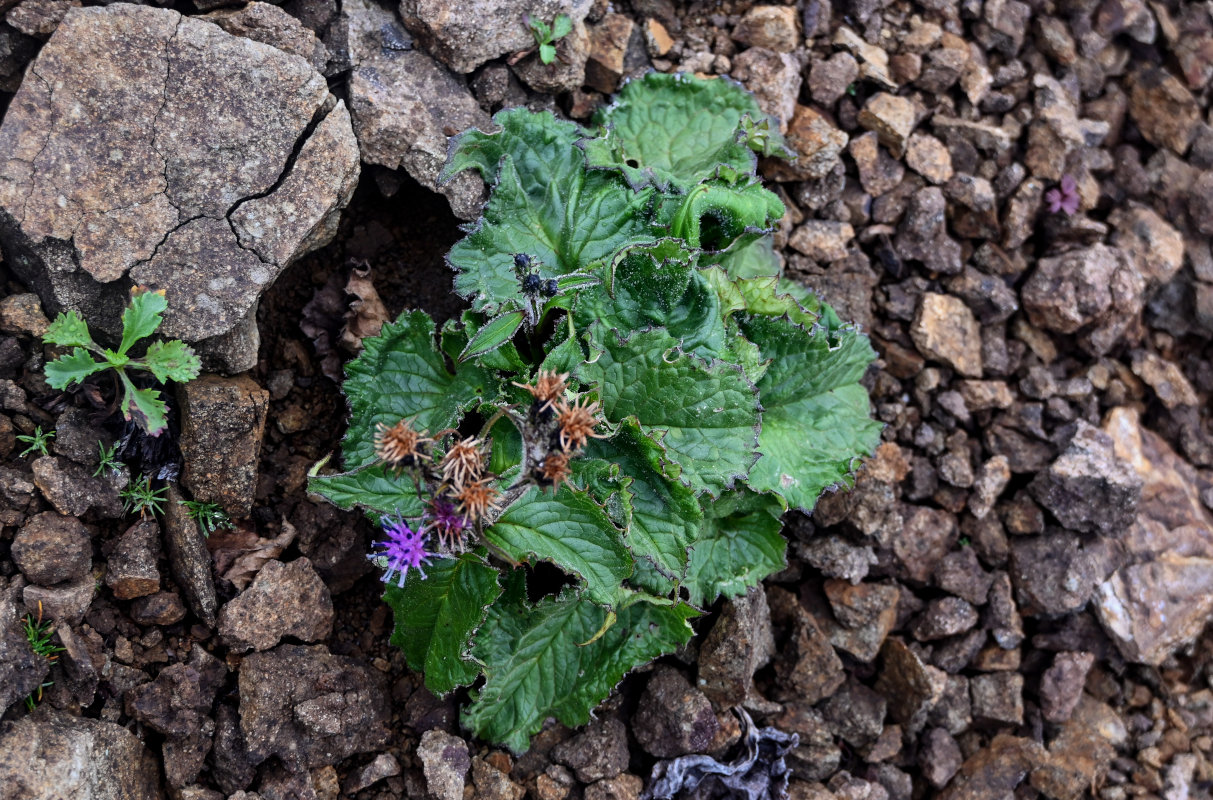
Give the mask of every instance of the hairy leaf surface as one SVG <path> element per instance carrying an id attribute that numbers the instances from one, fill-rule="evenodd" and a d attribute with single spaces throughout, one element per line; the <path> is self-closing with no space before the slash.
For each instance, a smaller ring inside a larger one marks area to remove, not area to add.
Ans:
<path id="1" fill-rule="evenodd" d="M 701 532 L 693 545 L 685 583 L 691 603 L 701 607 L 709 606 L 720 595 L 731 597 L 742 593 L 769 575 L 786 567 L 786 542 L 780 533 L 782 508 L 776 499 L 749 492 L 728 495 L 723 501 L 704 505 L 705 519 Z"/>

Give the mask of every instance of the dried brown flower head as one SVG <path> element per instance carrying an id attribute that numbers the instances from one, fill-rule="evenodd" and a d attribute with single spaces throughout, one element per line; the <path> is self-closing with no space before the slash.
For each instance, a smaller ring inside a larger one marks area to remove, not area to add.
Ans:
<path id="1" fill-rule="evenodd" d="M 394 468 L 415 464 L 425 456 L 423 445 L 433 440 L 413 429 L 409 421 L 402 419 L 396 425 L 389 427 L 381 423 L 377 424 L 374 445 L 376 456 L 388 466 Z"/>
<path id="2" fill-rule="evenodd" d="M 589 438 L 605 438 L 605 435 L 594 433 L 594 427 L 602 422 L 598 418 L 600 407 L 597 401 L 582 406 L 583 398 L 579 398 L 571 405 L 562 400 L 555 406 L 557 413 L 557 420 L 560 430 L 560 445 L 566 452 L 582 448 Z"/>
<path id="3" fill-rule="evenodd" d="M 534 384 L 526 384 L 513 382 L 513 385 L 526 390 L 534 397 L 536 402 L 540 404 L 538 410 L 542 412 L 554 407 L 556 403 L 562 400 L 567 386 L 568 373 L 557 373 L 553 370 L 547 370 L 541 369 L 536 376 Z"/>
<path id="4" fill-rule="evenodd" d="M 484 441 L 474 437 L 469 437 L 452 445 L 441 461 L 443 480 L 457 490 L 469 483 L 475 481 L 480 477 L 483 467 L 482 462 L 483 458 L 481 450 Z"/>
<path id="5" fill-rule="evenodd" d="M 488 477 L 467 483 L 453 495 L 459 504 L 460 510 L 470 524 L 481 518 L 490 510 L 498 508 L 498 491 L 489 482 Z"/>
<path id="6" fill-rule="evenodd" d="M 560 484 L 571 477 L 569 466 L 570 454 L 566 452 L 554 452 L 547 455 L 539 469 L 540 476 L 543 481 L 552 485 L 554 494 L 558 491 Z"/>

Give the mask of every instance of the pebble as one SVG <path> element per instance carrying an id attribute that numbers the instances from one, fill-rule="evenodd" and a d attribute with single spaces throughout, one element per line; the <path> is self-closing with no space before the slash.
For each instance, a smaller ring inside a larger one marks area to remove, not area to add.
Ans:
<path id="1" fill-rule="evenodd" d="M 920 132 L 909 135 L 905 157 L 906 164 L 933 184 L 941 185 L 947 182 L 953 175 L 951 156 L 946 146 L 936 137 Z"/>
<path id="2" fill-rule="evenodd" d="M 720 727 L 708 698 L 698 689 L 694 688 L 678 670 L 668 667 L 659 667 L 651 674 L 632 722 L 632 730 L 642 748 L 651 755 L 660 758 L 671 758 L 687 754 L 704 752 Z"/>
<path id="3" fill-rule="evenodd" d="M 431 729 L 422 734 L 416 753 L 422 763 L 428 790 L 432 794 L 441 800 L 463 800 L 466 777 L 471 767 L 471 759 L 466 741 L 439 729 Z"/>
<path id="4" fill-rule="evenodd" d="M 928 292 L 922 295 L 909 333 L 919 352 L 926 357 L 949 365 L 965 376 L 980 377 L 982 373 L 982 363 L 980 329 L 974 316 L 962 300 L 951 296 Z"/>
<path id="5" fill-rule="evenodd" d="M 1069 720 L 1081 698 L 1087 675 L 1095 660 L 1094 654 L 1089 652 L 1059 652 L 1054 657 L 1052 665 L 1041 675 L 1039 691 L 1042 717 L 1046 720 L 1053 723 L 1063 723 Z"/>
<path id="6" fill-rule="evenodd" d="M 912 100 L 880 91 L 869 98 L 859 113 L 858 121 L 861 126 L 877 134 L 881 143 L 888 147 L 893 156 L 900 159 L 905 155 L 909 137 L 917 124 L 916 111 Z"/>
<path id="7" fill-rule="evenodd" d="M 132 618 L 137 624 L 145 626 L 160 625 L 171 625 L 182 620 L 186 612 L 185 606 L 177 594 L 170 592 L 156 592 L 156 593 L 136 598 L 131 605 L 130 613 Z"/>
<path id="8" fill-rule="evenodd" d="M 105 580 L 117 599 L 127 600 L 155 593 L 160 589 L 160 575 L 157 565 L 157 560 L 160 549 L 160 527 L 154 517 L 136 522 L 119 538 L 107 561 Z"/>
<path id="9" fill-rule="evenodd" d="M 727 600 L 714 625 L 700 646 L 698 661 L 698 686 L 711 701 L 719 707 L 725 708 L 742 704 L 750 692 L 754 673 L 769 662 L 775 649 L 769 610 L 765 594 L 760 587 L 753 587 L 745 594 Z"/>
<path id="10" fill-rule="evenodd" d="M 580 782 L 588 783 L 617 776 L 627 768 L 629 758 L 627 730 L 622 722 L 616 717 L 608 716 L 593 722 L 571 738 L 557 745 L 551 752 L 551 760 L 572 768 Z"/>
<path id="11" fill-rule="evenodd" d="M 752 48 L 763 48 L 777 52 L 790 53 L 800 44 L 800 37 L 797 10 L 790 6 L 758 5 L 750 8 L 733 29 L 732 38 L 739 43 Z"/>
<path id="12" fill-rule="evenodd" d="M 44 512 L 31 518 L 17 533 L 12 542 L 11 553 L 13 561 L 31 583 L 47 586 L 78 580 L 89 574 L 92 563 L 92 543 L 89 533 L 77 519 L 52 512 Z"/>
<path id="13" fill-rule="evenodd" d="M 820 263 L 828 263 L 840 260 L 848 255 L 848 245 L 854 237 L 854 230 L 849 223 L 826 220 L 808 220 L 797 227 L 787 242 L 795 250 Z"/>
<path id="14" fill-rule="evenodd" d="M 1065 450 L 1028 485 L 1032 496 L 1053 514 L 1061 524 L 1070 530 L 1116 536 L 1122 535 L 1135 517 L 1143 482 L 1131 465 L 1116 455 L 1112 437 L 1080 419 L 1076 429 Z"/>
<path id="15" fill-rule="evenodd" d="M 1017 672 L 995 672 L 973 676 L 970 681 L 970 690 L 972 698 L 972 710 L 975 721 L 981 721 L 1017 725 L 1023 723 L 1023 675 Z"/>
<path id="16" fill-rule="evenodd" d="M 286 636 L 305 642 L 324 641 L 332 631 L 334 612 L 328 588 L 314 569 L 309 559 L 302 557 L 287 564 L 274 560 L 267 561 L 258 573 L 252 584 L 239 595 L 225 604 L 219 612 L 218 628 L 221 638 L 234 652 L 259 651 L 270 649 Z"/>

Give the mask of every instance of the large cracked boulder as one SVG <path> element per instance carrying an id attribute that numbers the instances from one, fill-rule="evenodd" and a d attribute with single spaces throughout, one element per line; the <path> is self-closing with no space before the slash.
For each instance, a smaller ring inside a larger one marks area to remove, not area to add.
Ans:
<path id="1" fill-rule="evenodd" d="M 302 58 L 165 9 L 117 4 L 71 10 L 33 63 L 0 128 L 0 238 L 8 264 L 38 292 L 50 313 L 74 308 L 104 334 L 116 335 L 129 288 L 135 283 L 165 290 L 170 304 L 160 334 L 197 344 L 207 369 L 236 372 L 252 367 L 258 355 L 254 315 L 257 299 L 290 262 L 329 241 L 358 180 L 359 159 L 348 111 L 329 93 L 325 79 Z"/>
<path id="2" fill-rule="evenodd" d="M 404 170 L 420 184 L 446 196 L 455 215 L 468 221 L 475 218 L 485 197 L 485 186 L 475 170 L 464 171 L 440 187 L 438 181 L 453 135 L 472 127 L 487 131 L 493 126 L 489 117 L 479 106 L 462 77 L 456 75 L 417 47 L 395 14 L 372 0 L 348 0 L 342 5 L 352 66 L 349 82 L 350 110 L 364 162 Z"/>

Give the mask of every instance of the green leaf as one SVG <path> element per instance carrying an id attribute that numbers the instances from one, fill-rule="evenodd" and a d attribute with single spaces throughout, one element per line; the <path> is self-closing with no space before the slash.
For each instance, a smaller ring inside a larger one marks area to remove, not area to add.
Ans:
<path id="1" fill-rule="evenodd" d="M 91 337 L 87 325 L 78 312 L 73 310 L 64 313 L 60 313 L 50 325 L 42 338 L 44 342 L 64 347 L 83 347 L 96 350 L 97 346 Z"/>
<path id="2" fill-rule="evenodd" d="M 161 324 L 162 314 L 167 308 L 167 302 L 163 291 L 150 291 L 146 290 L 133 295 L 129 305 L 122 314 L 123 332 L 121 342 L 117 352 L 124 356 L 136 342 L 151 335 Z"/>
<path id="3" fill-rule="evenodd" d="M 473 337 L 461 354 L 458 360 L 463 361 L 495 350 L 509 341 L 521 326 L 525 316 L 522 311 L 513 311 L 499 316 L 486 323 Z"/>
<path id="4" fill-rule="evenodd" d="M 542 20 L 536 17 L 529 17 L 528 23 L 536 39 L 537 45 L 551 40 L 552 34 L 550 26 Z"/>
<path id="5" fill-rule="evenodd" d="M 810 327 L 820 320 L 822 306 L 817 298 L 806 288 L 794 282 L 774 277 L 736 278 L 728 276 L 720 266 L 702 270 L 701 274 L 718 295 L 724 313 L 729 314 L 738 311 L 767 316 L 786 316 L 795 323 Z"/>
<path id="6" fill-rule="evenodd" d="M 552 24 L 551 41 L 558 40 L 571 33 L 573 27 L 571 19 L 567 14 L 558 14 L 555 18 Z"/>
<path id="7" fill-rule="evenodd" d="M 485 540 L 519 562 L 549 561 L 566 572 L 578 577 L 584 582 L 587 594 L 594 602 L 608 607 L 617 600 L 621 583 L 633 572 L 633 560 L 623 540 L 622 532 L 614 526 L 604 509 L 585 494 L 563 486 L 555 495 L 532 487 L 503 513 L 484 533 Z"/>
<path id="8" fill-rule="evenodd" d="M 732 278 L 745 278 L 778 277 L 781 272 L 781 264 L 775 253 L 773 236 L 766 235 L 749 242 L 741 247 L 731 248 L 727 253 L 716 259 L 716 263 Z"/>
<path id="9" fill-rule="evenodd" d="M 809 512 L 823 489 L 847 481 L 861 458 L 870 455 L 879 441 L 882 424 L 871 419 L 867 392 L 858 382 L 875 356 L 866 337 L 849 327 L 831 333 L 822 325 L 811 331 L 782 318 L 755 316 L 741 320 L 742 332 L 758 346 L 770 365 L 758 386 L 764 411 L 759 446 L 762 456 L 750 473 L 748 482 L 755 490 L 776 493 L 792 506 Z"/>
<path id="10" fill-rule="evenodd" d="M 45 375 L 48 385 L 55 389 L 65 389 L 74 382 L 81 382 L 90 375 L 108 368 L 108 364 L 96 361 L 83 347 L 76 347 L 70 352 L 45 364 Z"/>
<path id="11" fill-rule="evenodd" d="M 584 133 L 576 124 L 557 121 L 550 112 L 535 114 L 520 108 L 498 113 L 494 119 L 502 130 L 491 135 L 472 130 L 459 137 L 443 174 L 447 177 L 472 167 L 495 186 L 482 218 L 450 252 L 447 259 L 457 271 L 456 292 L 472 301 L 474 310 L 494 312 L 508 302 L 522 303 L 521 288 L 515 271 L 514 254 L 529 254 L 543 280 L 584 271 L 605 261 L 626 244 L 657 239 L 649 224 L 648 205 L 652 191 L 633 192 L 617 175 L 600 171 L 586 172 L 583 151 L 576 145 Z"/>
<path id="12" fill-rule="evenodd" d="M 343 445 L 343 459 L 347 468 L 359 467 L 374 459 L 374 438 L 377 424 L 394 425 L 402 419 L 411 420 L 415 429 L 432 433 L 455 426 L 466 409 L 496 395 L 498 382 L 488 371 L 474 363 L 458 364 L 455 373 L 449 371 L 445 357 L 434 346 L 434 323 L 423 311 L 413 311 L 384 326 L 379 337 L 363 339 L 364 351 L 346 367 L 347 377 L 344 388 L 351 407 L 351 420 Z"/>
<path id="13" fill-rule="evenodd" d="M 350 472 L 319 476 L 310 476 L 308 484 L 308 491 L 319 495 L 338 507 L 347 510 L 357 507 L 376 512 L 375 517 L 387 513 L 398 514 L 405 518 L 419 518 L 424 510 L 424 504 L 410 475 L 405 471 L 398 472 L 382 464 L 373 464 Z"/>
<path id="14" fill-rule="evenodd" d="M 719 595 L 732 596 L 740 594 L 786 566 L 786 542 L 781 534 L 781 504 L 774 498 L 743 491 L 728 496 L 721 502 L 703 504 L 705 519 L 700 533 L 693 545 L 685 583 L 691 603 L 702 608 L 710 605 Z"/>
<path id="15" fill-rule="evenodd" d="M 441 558 L 427 566 L 424 580 L 416 570 L 410 570 L 403 588 L 390 584 L 386 587 L 383 598 L 394 612 L 395 625 L 390 643 L 403 651 L 411 669 L 424 672 L 425 686 L 436 695 L 443 696 L 459 686 L 471 684 L 480 674 L 481 666 L 469 658 L 473 635 L 485 619 L 488 608 L 501 593 L 497 569 L 486 563 L 483 552 L 462 554 L 457 558 Z"/>
<path id="16" fill-rule="evenodd" d="M 606 440 L 591 440 L 586 449 L 586 459 L 601 459 L 617 466 L 620 484 L 629 501 L 630 523 L 627 528 L 627 543 L 635 557 L 647 559 L 665 579 L 681 580 L 686 570 L 687 548 L 698 533 L 702 517 L 699 505 L 690 490 L 664 476 L 665 451 L 655 440 L 642 432 L 633 417 L 623 421 L 615 435 Z M 668 591 L 667 581 L 657 582 L 649 580 L 639 584 L 654 592 Z"/>
<path id="17" fill-rule="evenodd" d="M 638 80 L 628 81 L 612 104 L 601 111 L 596 121 L 605 128 L 604 134 L 586 143 L 587 157 L 591 166 L 620 170 L 635 188 L 648 186 L 685 191 L 696 184 L 717 176 L 721 167 L 753 176 L 758 161 L 751 147 L 751 127 L 744 120 L 767 120 L 753 96 L 738 84 L 726 79 L 700 79 L 689 75 L 651 72 Z M 777 128 L 767 132 L 767 142 L 758 144 L 769 154 L 777 154 L 783 147 Z"/>
<path id="18" fill-rule="evenodd" d="M 681 351 L 676 340 L 663 328 L 638 333 L 625 341 L 611 334 L 601 336 L 603 350 L 596 361 L 583 367 L 583 375 L 599 384 L 605 416 L 614 423 L 634 414 L 645 433 L 659 441 L 666 451 L 666 458 L 681 467 L 680 480 L 697 494 L 706 491 L 715 496 L 746 476 L 756 457 L 758 418 L 757 393 L 740 368 L 721 362 L 709 363 Z"/>
<path id="19" fill-rule="evenodd" d="M 760 182 L 754 181 L 743 185 L 733 185 L 717 182 L 700 184 L 691 189 L 679 206 L 671 221 L 671 233 L 685 239 L 689 246 L 715 252 L 726 252 L 732 249 L 743 249 L 770 232 L 786 210 L 779 197 L 763 187 Z"/>
<path id="20" fill-rule="evenodd" d="M 574 728 L 589 721 L 591 713 L 630 669 L 672 652 L 688 641 L 693 633 L 687 621 L 698 613 L 684 603 L 662 606 L 639 602 L 620 610 L 613 624 L 597 639 L 582 647 L 608 624 L 608 611 L 567 592 L 556 598 L 545 598 L 532 608 L 521 599 L 509 604 L 499 602 L 490 609 L 488 618 L 478 634 L 472 654 L 485 665 L 486 681 L 463 714 L 462 723 L 483 739 L 504 745 L 519 754 L 528 748 L 530 737 L 540 730 L 547 716 L 554 716 L 563 724 Z"/>
<path id="21" fill-rule="evenodd" d="M 182 382 L 187 382 L 197 377 L 201 370 L 201 361 L 190 347 L 180 340 L 154 341 L 148 348 L 143 360 L 130 362 L 132 367 L 147 369 L 162 383 L 171 380 Z"/>
<path id="22" fill-rule="evenodd" d="M 167 408 L 159 391 L 155 389 L 137 389 L 125 374 L 118 371 L 123 389 L 123 395 L 120 407 L 125 418 L 133 421 L 152 436 L 156 436 L 166 428 L 167 424 L 166 416 Z"/>
<path id="23" fill-rule="evenodd" d="M 540 62 L 546 65 L 552 64 L 556 57 L 556 49 L 554 45 L 548 43 L 544 43 L 539 45 L 538 49 Z"/>

